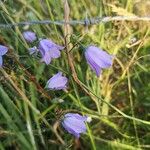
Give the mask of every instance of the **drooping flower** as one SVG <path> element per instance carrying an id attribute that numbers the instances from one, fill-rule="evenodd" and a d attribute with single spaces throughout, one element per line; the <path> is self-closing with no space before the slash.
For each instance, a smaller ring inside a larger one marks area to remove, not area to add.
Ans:
<path id="1" fill-rule="evenodd" d="M 61 46 L 56 44 L 50 40 L 48 39 L 42 39 L 39 43 L 39 44 L 38 48 L 42 56 L 42 62 L 43 60 L 46 64 L 50 64 L 51 60 L 54 58 L 59 58 L 61 54 L 60 51 L 61 50 L 65 48 Z"/>
<path id="2" fill-rule="evenodd" d="M 67 88 L 67 84 L 68 80 L 65 76 L 62 76 L 62 72 L 59 72 L 56 74 L 47 81 L 47 86 L 45 86 L 49 89 L 54 90 L 62 90 Z"/>
<path id="3" fill-rule="evenodd" d="M 65 113 L 64 119 L 62 121 L 62 125 L 65 129 L 67 131 L 71 134 L 72 134 L 77 138 L 79 138 L 81 133 L 85 133 L 86 131 L 86 127 L 85 122 L 87 121 L 87 117 L 86 116 L 82 116 L 76 113 L 67 113 L 66 115 Z"/>
<path id="4" fill-rule="evenodd" d="M 24 33 L 23 31 L 23 36 L 26 41 L 30 43 L 34 42 L 37 38 L 35 33 L 31 31 L 25 31 Z"/>
<path id="5" fill-rule="evenodd" d="M 6 54 L 8 50 L 8 47 L 1 45 L 0 46 L 0 66 L 1 68 L 3 64 L 3 60 L 2 56 Z"/>
<path id="6" fill-rule="evenodd" d="M 97 76 L 99 76 L 101 72 L 101 69 L 106 68 L 110 68 L 108 67 L 112 66 L 112 62 L 113 56 L 111 55 L 99 48 L 94 46 L 89 46 L 85 51 L 85 57 L 87 61 L 87 62 L 92 70 L 95 71 Z"/>

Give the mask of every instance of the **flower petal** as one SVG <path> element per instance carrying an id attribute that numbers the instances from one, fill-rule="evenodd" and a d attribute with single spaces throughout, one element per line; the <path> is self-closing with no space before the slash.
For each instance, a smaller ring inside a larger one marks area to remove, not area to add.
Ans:
<path id="1" fill-rule="evenodd" d="M 73 130 L 78 133 L 82 133 L 86 132 L 86 127 L 84 121 L 79 120 L 73 117 L 67 117 L 64 121 L 66 125 L 67 126 L 71 128 Z"/>
<path id="2" fill-rule="evenodd" d="M 42 50 L 43 52 L 47 51 L 51 48 L 53 43 L 52 42 L 51 40 L 46 39 L 42 39 L 39 43 L 39 48 L 38 46 L 39 50 Z"/>
<path id="3" fill-rule="evenodd" d="M 66 77 L 62 76 L 62 73 L 60 72 L 58 73 L 48 80 L 47 85 L 48 88 L 51 89 L 57 90 L 66 89 L 67 85 L 66 87 L 68 80 Z"/>
<path id="4" fill-rule="evenodd" d="M 42 59 L 42 61 L 44 61 L 47 65 L 50 64 L 51 60 L 51 57 L 49 53 L 47 52 L 46 52 Z"/>
<path id="5" fill-rule="evenodd" d="M 60 51 L 56 48 L 54 47 L 49 50 L 49 55 L 50 53 L 51 58 L 59 58 L 60 56 Z"/>
<path id="6" fill-rule="evenodd" d="M 51 57 L 48 59 L 56 58 L 60 57 L 60 49 L 61 51 L 64 47 L 58 45 L 51 41 L 52 40 L 46 39 L 42 39 L 39 43 L 39 44 L 38 48 L 43 58 L 44 57 Z M 45 56 L 46 55 L 48 56 Z"/>
<path id="7" fill-rule="evenodd" d="M 69 113 L 65 114 L 65 117 L 73 117 L 79 120 L 83 121 L 87 121 L 87 116 L 83 116 L 76 113 Z"/>
<path id="8" fill-rule="evenodd" d="M 92 70 L 96 72 L 97 77 L 99 77 L 101 73 L 101 69 L 100 66 L 95 63 L 91 58 L 90 56 L 89 58 L 87 53 L 85 53 L 85 55 L 87 62 L 91 68 Z"/>
<path id="9" fill-rule="evenodd" d="M 91 58 L 92 61 L 96 63 L 95 64 L 99 65 L 100 68 L 107 68 L 111 66 L 112 64 L 112 57 L 113 59 L 112 55 L 110 55 L 104 51 L 94 46 L 89 46 L 86 51 L 85 53 L 87 54 L 89 58 Z"/>
<path id="10" fill-rule="evenodd" d="M 7 53 L 8 49 L 8 47 L 1 45 L 0 46 L 0 56 L 5 55 Z"/>
<path id="11" fill-rule="evenodd" d="M 49 81 L 49 85 L 48 86 L 49 89 L 57 89 L 57 90 L 61 89 L 65 89 L 66 87 L 65 83 L 66 84 L 67 83 L 67 79 L 64 77 L 60 77 L 62 78 L 57 78 L 59 79 Z"/>
<path id="12" fill-rule="evenodd" d="M 72 134 L 77 138 L 81 137 L 80 136 L 80 135 L 81 134 L 76 132 L 63 122 L 62 121 L 62 125 L 65 129 L 67 131 L 71 134 Z"/>
<path id="13" fill-rule="evenodd" d="M 80 133 L 84 133 L 86 132 L 86 128 L 85 121 L 87 121 L 87 117 L 85 116 L 79 115 L 81 114 L 73 113 L 67 113 L 67 115 L 66 113 L 62 122 L 62 126 L 66 129 L 65 130 L 72 134 L 76 137 L 78 138 L 80 137 Z"/>
<path id="14" fill-rule="evenodd" d="M 30 43 L 34 42 L 37 38 L 35 33 L 31 31 L 25 31 L 24 33 L 23 31 L 23 36 L 26 41 Z"/>

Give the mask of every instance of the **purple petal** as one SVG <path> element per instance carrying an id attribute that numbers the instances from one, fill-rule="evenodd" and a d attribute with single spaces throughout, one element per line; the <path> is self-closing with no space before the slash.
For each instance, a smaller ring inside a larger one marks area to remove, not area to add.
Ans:
<path id="1" fill-rule="evenodd" d="M 57 89 L 57 90 L 61 89 L 65 89 L 66 87 L 67 80 L 64 76 L 64 78 L 60 78 L 56 80 L 53 80 L 49 81 L 49 83 L 48 88 L 51 89 Z"/>
<path id="2" fill-rule="evenodd" d="M 43 58 L 45 54 L 45 51 L 43 43 L 40 41 L 38 48 L 42 56 Z"/>
<path id="3" fill-rule="evenodd" d="M 51 57 L 49 53 L 47 51 L 46 54 L 43 56 L 42 61 L 44 61 L 47 65 L 50 64 L 51 60 Z"/>
<path id="4" fill-rule="evenodd" d="M 26 41 L 30 43 L 34 42 L 37 38 L 35 33 L 31 31 L 25 31 L 24 33 L 23 31 L 23 36 Z"/>
<path id="5" fill-rule="evenodd" d="M 3 61 L 2 56 L 0 56 L 0 67 L 2 67 Z"/>
<path id="6" fill-rule="evenodd" d="M 85 55 L 87 62 L 93 71 L 95 71 L 97 76 L 99 77 L 101 73 L 101 69 L 100 66 L 95 63 L 91 58 L 90 56 L 89 58 L 86 52 Z"/>
<path id="7" fill-rule="evenodd" d="M 80 137 L 80 133 L 84 133 L 86 132 L 86 128 L 85 121 L 87 121 L 87 117 L 85 116 L 79 115 L 81 114 L 73 113 L 67 113 L 67 115 L 66 113 L 62 122 L 62 126 L 66 129 L 65 130 L 72 134 L 76 137 L 78 138 Z"/>
<path id="8" fill-rule="evenodd" d="M 63 122 L 62 121 L 62 125 L 65 129 L 67 131 L 71 134 L 72 134 L 77 138 L 81 137 L 80 136 L 80 135 L 81 134 L 76 132 Z"/>
<path id="9" fill-rule="evenodd" d="M 64 123 L 66 127 L 72 129 L 74 132 L 79 133 L 85 133 L 86 131 L 86 127 L 84 122 L 72 117 L 67 117 L 69 118 L 65 118 Z"/>
<path id="10" fill-rule="evenodd" d="M 60 56 L 60 51 L 56 48 L 54 47 L 50 49 L 49 52 L 50 56 L 53 58 L 59 58 Z"/>
<path id="11" fill-rule="evenodd" d="M 85 133 L 86 131 L 86 126 L 84 122 L 85 121 L 78 120 L 77 118 L 73 117 L 66 117 L 63 122 L 63 125 L 66 130 L 70 133 L 76 136 L 80 134 L 81 133 Z"/>
<path id="12" fill-rule="evenodd" d="M 66 87 L 68 80 L 66 77 L 62 76 L 62 73 L 60 72 L 58 73 L 48 80 L 47 85 L 48 88 L 51 89 L 57 90 L 66 89 L 67 85 Z"/>
<path id="13" fill-rule="evenodd" d="M 51 40 L 46 39 L 42 39 L 39 43 L 39 47 L 38 47 L 41 52 L 42 55 L 46 54 L 45 53 L 45 51 L 49 51 L 52 47 L 53 43 Z"/>
<path id="14" fill-rule="evenodd" d="M 43 51 L 48 51 L 52 49 L 53 48 L 58 49 L 56 50 L 61 50 L 65 48 L 61 46 L 56 44 L 50 40 L 48 39 L 42 39 L 39 43 L 39 49 Z"/>
<path id="15" fill-rule="evenodd" d="M 0 56 L 5 55 L 7 53 L 8 49 L 8 47 L 1 45 L 0 46 Z"/>
<path id="16" fill-rule="evenodd" d="M 113 59 L 112 55 L 110 55 L 104 51 L 94 46 L 89 46 L 86 51 L 87 52 L 85 52 L 88 57 L 89 58 L 96 64 L 101 68 L 107 68 L 111 66 L 112 64 L 112 57 Z"/>
<path id="17" fill-rule="evenodd" d="M 51 41 L 52 40 L 46 39 L 42 39 L 39 43 L 39 44 L 38 48 L 42 56 L 43 58 L 44 56 L 43 61 L 45 59 L 49 59 L 46 57 L 50 57 L 49 60 L 53 59 L 51 58 L 56 58 L 60 57 L 61 53 L 60 55 L 60 49 L 61 51 L 64 47 L 58 45 Z M 47 65 L 49 61 L 44 61 L 47 62 Z"/>
<path id="18" fill-rule="evenodd" d="M 69 113 L 65 114 L 65 117 L 73 117 L 79 120 L 83 121 L 87 121 L 87 116 L 83 116 L 76 113 Z"/>

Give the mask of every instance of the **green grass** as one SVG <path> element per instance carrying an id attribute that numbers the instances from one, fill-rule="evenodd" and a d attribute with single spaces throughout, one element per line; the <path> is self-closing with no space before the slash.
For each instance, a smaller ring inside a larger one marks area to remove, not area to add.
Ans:
<path id="1" fill-rule="evenodd" d="M 75 149 L 79 148 L 85 150 L 137 150 L 150 149 L 150 91 L 150 37 L 149 22 L 143 22 L 115 21 L 102 24 L 91 26 L 87 28 L 81 25 L 71 26 L 69 41 L 71 48 L 74 44 L 79 43 L 71 52 L 72 53 L 76 71 L 82 87 L 73 79 L 65 51 L 62 51 L 61 57 L 52 61 L 51 65 L 46 65 L 40 62 L 40 59 L 29 55 L 27 48 L 31 46 L 26 43 L 23 38 L 21 33 L 27 28 L 36 32 L 39 38 L 46 37 L 51 39 L 60 45 L 64 45 L 64 27 L 53 25 L 39 25 L 19 27 L 11 29 L 0 29 L 0 44 L 6 44 L 10 48 L 8 53 L 4 58 L 4 67 L 0 71 L 0 150 L 11 149 L 21 150 L 56 149 Z M 59 0 L 15 0 L 17 1 L 9 0 L 0 4 L 0 23 L 11 23 L 29 20 L 42 20 L 46 19 L 55 20 L 63 20 L 64 16 L 63 2 Z M 133 0 L 108 0 L 107 2 L 104 0 L 68 0 L 70 9 L 70 19 L 75 19 L 79 20 L 88 17 L 121 15 L 122 11 L 125 12 L 138 14 L 138 11 L 144 13 L 140 15 L 144 15 L 148 12 L 142 12 L 144 5 L 140 11 L 140 7 L 135 9 L 137 3 Z M 84 54 L 81 44 L 86 47 L 93 44 L 116 56 L 112 68 L 104 70 L 99 79 L 90 69 L 85 61 Z M 60 117 L 66 112 L 70 112 L 75 111 L 92 117 L 92 122 L 87 124 L 87 133 L 81 135 L 80 139 L 76 140 L 73 136 L 67 133 L 60 124 Z M 61 71 L 70 79 L 67 91 L 49 91 L 44 88 L 48 79 L 59 71 Z M 56 99 L 63 99 L 64 103 L 58 103 Z M 115 10 L 108 3 L 118 7 Z M 136 38 L 136 42 L 132 43 L 132 38 Z M 83 89 L 86 89 L 90 94 L 89 96 Z M 145 0 L 145 7 L 147 1 Z"/>

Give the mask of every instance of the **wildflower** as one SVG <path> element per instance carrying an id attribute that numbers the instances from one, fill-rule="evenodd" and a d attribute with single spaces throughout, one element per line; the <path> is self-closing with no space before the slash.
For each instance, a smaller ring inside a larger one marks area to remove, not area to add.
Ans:
<path id="1" fill-rule="evenodd" d="M 85 133 L 86 131 L 86 127 L 85 122 L 87 121 L 87 117 L 86 116 L 82 116 L 76 113 L 67 113 L 67 115 L 66 113 L 62 122 L 62 125 L 65 129 L 67 131 L 71 134 L 72 134 L 77 138 L 79 138 L 81 133 Z"/>
<path id="2" fill-rule="evenodd" d="M 3 60 L 2 56 L 6 54 L 8 50 L 8 47 L 1 45 L 0 46 L 0 67 L 2 67 L 3 61 Z"/>
<path id="3" fill-rule="evenodd" d="M 68 80 L 66 77 L 62 76 L 62 72 L 59 72 L 56 74 L 51 78 L 47 81 L 47 88 L 54 90 L 59 90 L 66 89 L 67 88 L 67 84 Z"/>
<path id="4" fill-rule="evenodd" d="M 42 39 L 39 44 L 39 47 L 38 48 L 42 56 L 42 62 L 43 60 L 46 64 L 50 64 L 51 60 L 54 58 L 59 58 L 60 56 L 60 50 L 64 49 L 64 47 L 58 45 L 51 41 L 52 40 L 46 39 Z"/>
<path id="5" fill-rule="evenodd" d="M 112 62 L 113 56 L 111 55 L 99 48 L 94 46 L 90 46 L 86 49 L 85 53 L 85 57 L 87 61 L 87 62 L 93 71 L 95 71 L 97 76 L 99 76 L 101 72 L 101 69 L 105 68 L 109 68 L 112 64 Z"/>
<path id="6" fill-rule="evenodd" d="M 26 41 L 30 43 L 34 42 L 37 38 L 35 33 L 31 31 L 25 31 L 24 33 L 23 31 L 23 36 Z"/>

